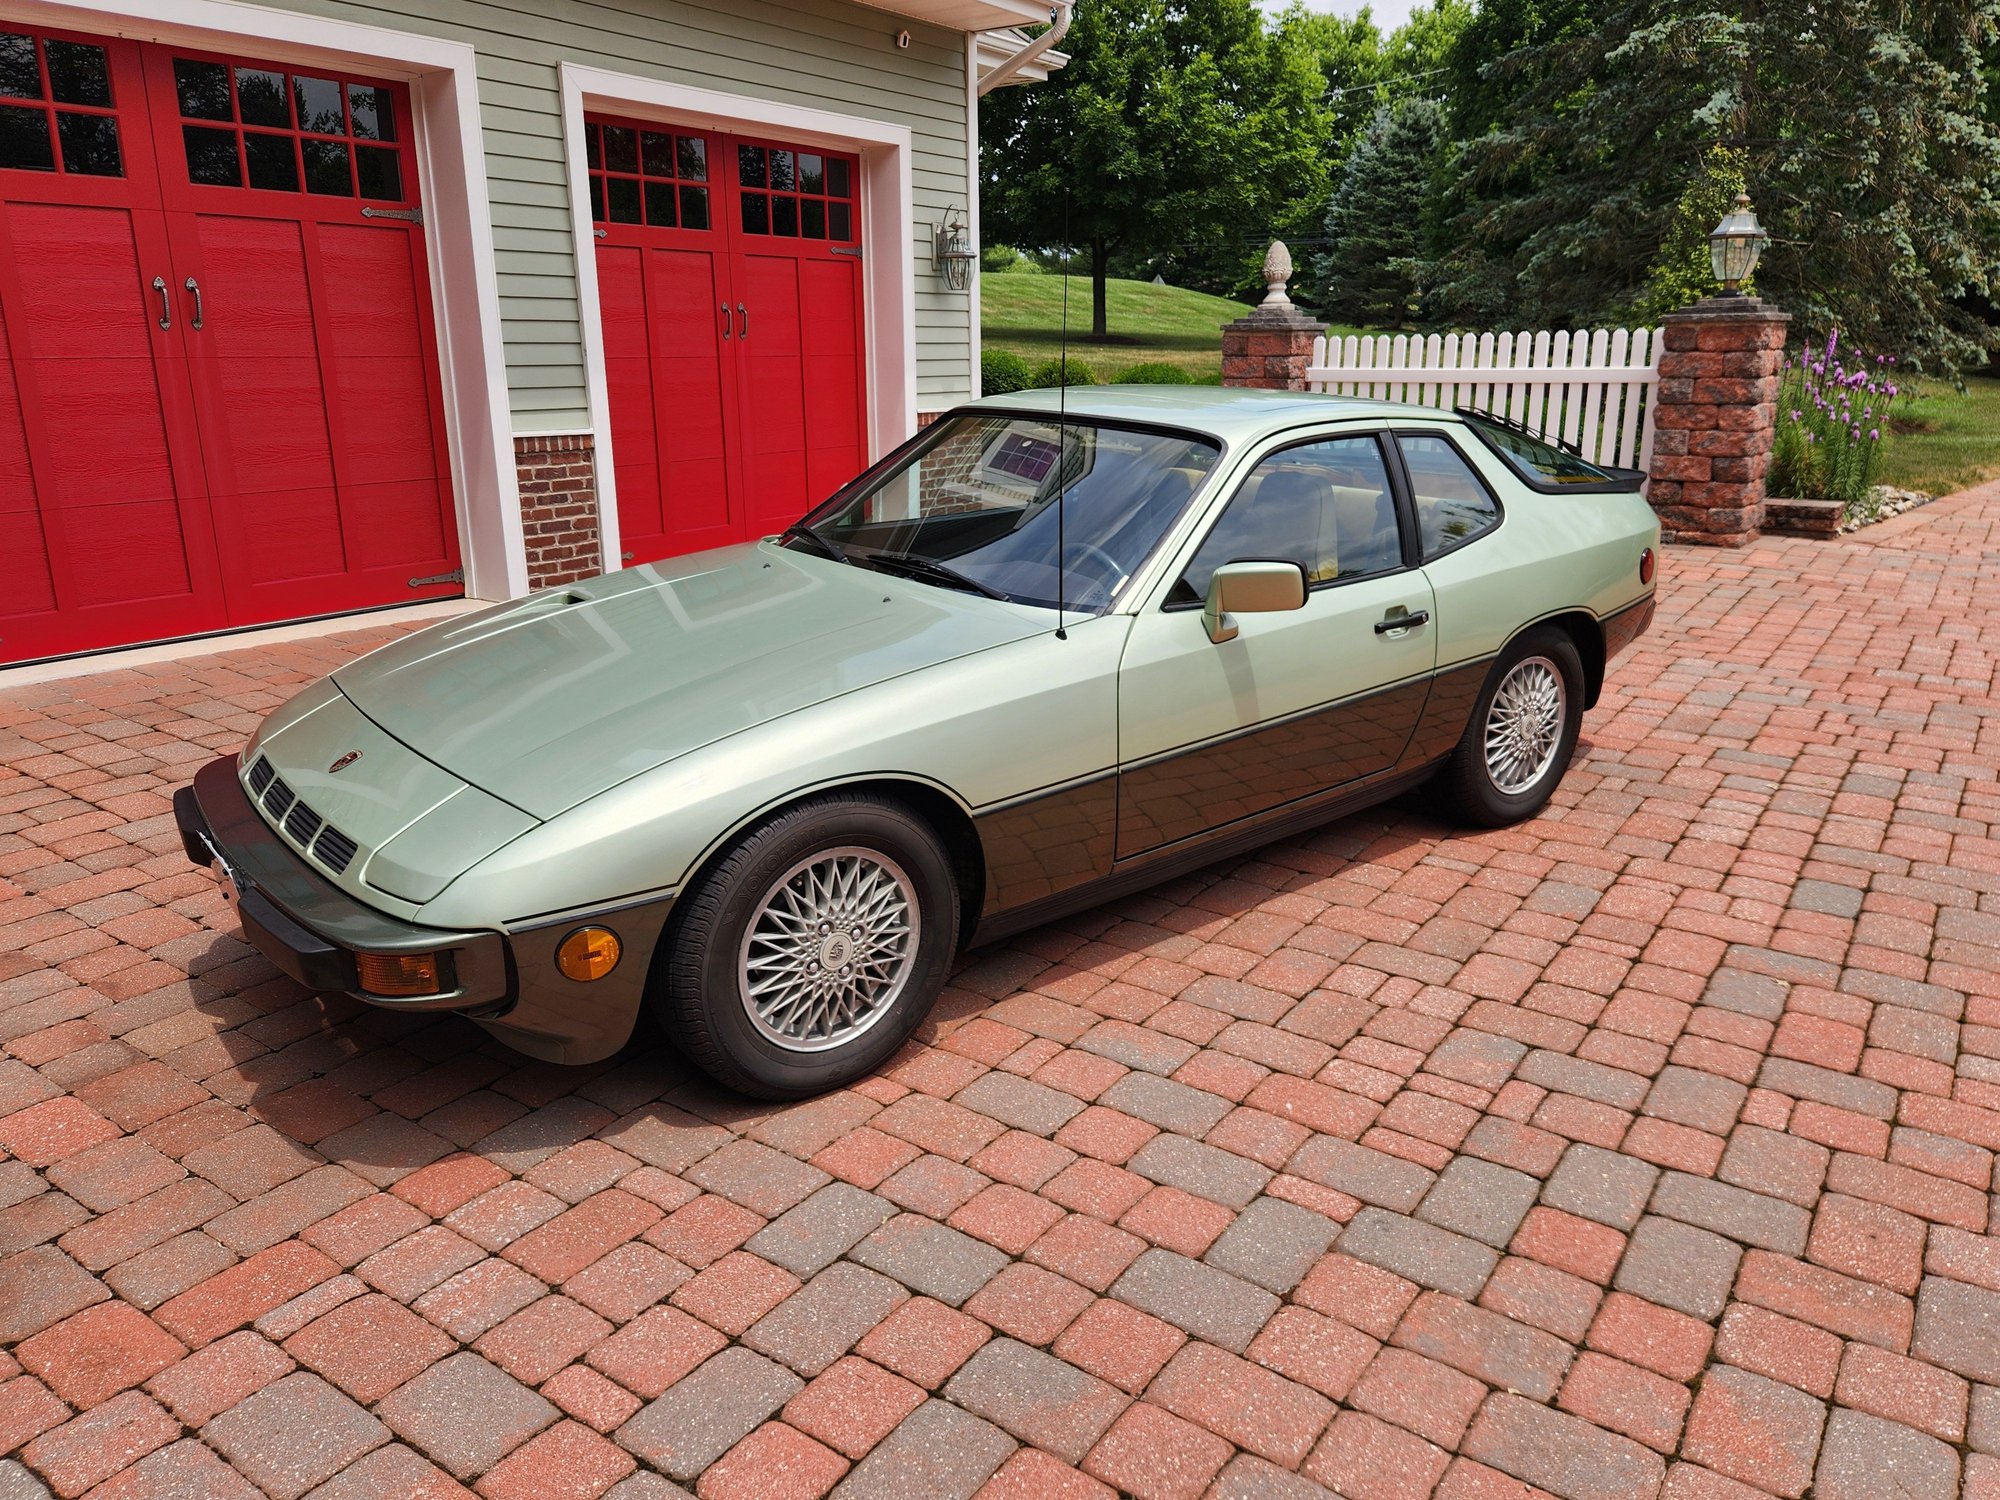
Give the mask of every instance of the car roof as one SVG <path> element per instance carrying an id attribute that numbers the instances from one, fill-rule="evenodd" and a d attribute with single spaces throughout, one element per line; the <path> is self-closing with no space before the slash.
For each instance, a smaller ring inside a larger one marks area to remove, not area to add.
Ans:
<path id="1" fill-rule="evenodd" d="M 1311 392 L 1202 386 L 1134 384 L 1028 390 L 983 398 L 962 409 L 994 410 L 1054 417 L 1060 413 L 1074 419 L 1150 423 L 1199 431 L 1235 444 L 1310 422 L 1367 419 L 1458 420 L 1453 413 L 1435 408 Z"/>

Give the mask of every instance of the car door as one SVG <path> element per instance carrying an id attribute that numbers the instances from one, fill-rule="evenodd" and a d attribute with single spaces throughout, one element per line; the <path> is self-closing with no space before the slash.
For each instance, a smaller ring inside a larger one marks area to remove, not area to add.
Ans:
<path id="1" fill-rule="evenodd" d="M 1128 859 L 1329 788 L 1388 770 L 1400 760 L 1423 708 L 1435 657 L 1431 590 L 1416 562 L 1415 540 L 1386 435 L 1345 431 L 1284 444 L 1258 458 L 1199 542 L 1187 550 L 1165 595 L 1142 608 L 1128 639 L 1119 678 L 1120 769 L 1118 857 Z M 1266 559 L 1296 561 L 1307 571 L 1307 602 L 1295 611 L 1236 615 L 1237 636 L 1216 644 L 1204 627 L 1201 607 L 1211 573 L 1226 562 Z"/>

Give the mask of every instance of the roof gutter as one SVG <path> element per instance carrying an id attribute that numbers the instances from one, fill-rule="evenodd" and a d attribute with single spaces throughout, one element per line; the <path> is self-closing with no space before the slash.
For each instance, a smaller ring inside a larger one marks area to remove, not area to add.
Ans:
<path id="1" fill-rule="evenodd" d="M 1050 12 L 1050 25 L 1042 34 L 1032 39 L 980 79 L 976 91 L 981 97 L 1011 82 L 1023 69 L 1056 46 L 1066 34 L 1070 26 L 1073 13 L 1072 0 L 1057 0 Z"/>

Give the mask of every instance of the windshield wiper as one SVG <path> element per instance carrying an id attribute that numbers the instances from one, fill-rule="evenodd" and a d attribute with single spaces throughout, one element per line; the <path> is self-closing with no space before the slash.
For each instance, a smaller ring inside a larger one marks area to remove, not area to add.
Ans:
<path id="1" fill-rule="evenodd" d="M 795 537 L 803 538 L 814 544 L 826 555 L 837 562 L 846 563 L 851 561 L 844 549 L 836 543 L 810 526 L 801 522 L 790 525 L 782 535 L 785 540 Z"/>
<path id="2" fill-rule="evenodd" d="M 913 577 L 999 600 L 1009 599 L 1005 593 L 944 564 L 912 555 L 878 552 L 867 555 L 866 562 L 890 572 L 901 570 Z"/>

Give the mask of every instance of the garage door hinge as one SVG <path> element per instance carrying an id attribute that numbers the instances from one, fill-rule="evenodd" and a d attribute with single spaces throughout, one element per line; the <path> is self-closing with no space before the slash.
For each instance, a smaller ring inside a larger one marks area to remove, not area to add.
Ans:
<path id="1" fill-rule="evenodd" d="M 839 246 L 829 246 L 831 253 L 850 256 L 858 260 L 863 258 L 863 246 Z"/>
<path id="2" fill-rule="evenodd" d="M 370 207 L 363 207 L 361 211 L 362 217 L 398 220 L 420 225 L 424 222 L 421 208 L 401 209 L 389 209 Z"/>
<path id="3" fill-rule="evenodd" d="M 438 575 L 412 578 L 408 580 L 408 587 L 414 589 L 447 584 L 464 584 L 463 568 L 458 568 Z"/>

